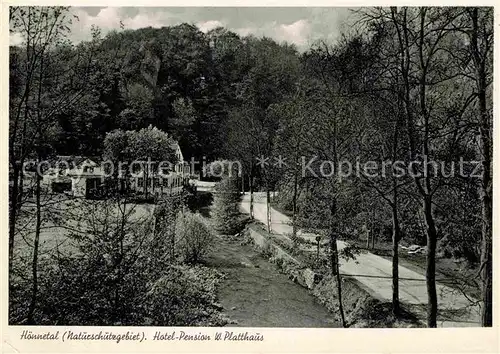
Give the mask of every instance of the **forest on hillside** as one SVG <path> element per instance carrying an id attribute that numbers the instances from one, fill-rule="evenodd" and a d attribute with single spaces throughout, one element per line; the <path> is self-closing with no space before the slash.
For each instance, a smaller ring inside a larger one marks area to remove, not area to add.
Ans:
<path id="1" fill-rule="evenodd" d="M 122 29 L 103 35 L 99 27 L 93 27 L 91 40 L 75 44 L 66 39 L 70 30 L 71 8 L 49 8 L 36 11 L 13 7 L 10 16 L 11 31 L 22 34 L 25 44 L 10 47 L 9 156 L 15 188 L 23 162 L 32 158 L 43 159 L 53 155 L 102 156 L 106 134 L 116 130 L 139 130 L 153 125 L 178 141 L 186 159 L 240 161 L 246 187 L 279 193 L 274 201 L 292 214 L 294 227 L 312 230 L 329 229 L 335 238 L 351 239 L 367 228 L 392 244 L 396 280 L 399 242 L 426 246 L 426 276 L 428 291 L 428 326 L 436 327 L 436 258 L 464 259 L 480 276 L 464 280 L 464 284 L 473 282 L 480 290 L 483 326 L 492 324 L 492 164 L 493 78 L 493 8 L 438 7 L 366 8 L 352 12 L 357 24 L 334 42 L 319 41 L 301 53 L 293 45 L 253 36 L 242 37 L 222 27 L 204 33 L 190 23 L 160 28 Z M 395 165 L 388 166 L 389 174 L 351 173 L 339 179 L 342 163 L 400 161 L 408 173 L 394 174 Z M 16 215 L 17 201 L 11 198 L 11 218 Z M 394 306 L 398 307 L 396 284 Z M 430 172 L 426 163 L 435 162 Z M 275 164 L 279 158 L 287 163 Z"/>
<path id="2" fill-rule="evenodd" d="M 209 160 L 222 156 L 228 148 L 224 143 L 227 139 L 230 120 L 239 114 L 249 102 L 264 110 L 271 104 L 279 102 L 286 94 L 294 90 L 300 71 L 300 55 L 292 45 L 279 44 L 268 38 L 240 37 L 222 27 L 203 34 L 195 25 L 182 24 L 171 27 L 113 31 L 103 37 L 98 27 L 94 28 L 92 41 L 75 44 L 64 41 L 64 29 L 60 30 L 60 44 L 50 43 L 44 65 L 47 72 L 44 83 L 64 91 L 65 99 L 52 116 L 54 124 L 54 150 L 60 155 L 98 155 L 102 153 L 105 134 L 115 129 L 136 130 L 152 125 L 167 132 L 179 141 L 187 158 L 204 156 Z M 27 57 L 31 54 L 21 47 L 10 47 L 10 95 L 12 109 L 23 97 L 22 84 L 26 79 Z M 62 91 L 46 93 L 48 100 L 61 96 Z"/>

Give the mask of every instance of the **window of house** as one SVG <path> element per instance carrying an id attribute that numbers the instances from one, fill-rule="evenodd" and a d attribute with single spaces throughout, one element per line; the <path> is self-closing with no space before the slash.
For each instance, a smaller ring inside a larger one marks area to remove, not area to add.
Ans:
<path id="1" fill-rule="evenodd" d="M 138 185 L 139 187 L 143 187 L 144 181 L 143 183 L 143 178 L 138 178 Z"/>

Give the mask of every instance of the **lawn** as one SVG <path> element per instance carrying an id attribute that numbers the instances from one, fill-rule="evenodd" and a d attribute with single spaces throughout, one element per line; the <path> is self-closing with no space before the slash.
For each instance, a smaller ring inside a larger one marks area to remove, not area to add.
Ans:
<path id="1" fill-rule="evenodd" d="M 43 257 L 59 252 L 64 253 L 72 253 L 76 251 L 76 247 L 68 236 L 70 233 L 87 232 L 94 226 L 101 226 L 105 215 L 98 215 L 105 210 L 116 221 L 119 216 L 118 204 L 113 205 L 104 201 L 91 200 L 72 198 L 59 194 L 55 194 L 43 201 L 42 221 L 39 254 Z M 33 201 L 24 204 L 18 219 L 15 241 L 15 252 L 16 260 L 22 264 L 31 264 L 35 232 L 36 210 Z M 147 220 L 154 212 L 154 204 L 127 204 L 126 209 L 129 220 L 139 222 Z"/>

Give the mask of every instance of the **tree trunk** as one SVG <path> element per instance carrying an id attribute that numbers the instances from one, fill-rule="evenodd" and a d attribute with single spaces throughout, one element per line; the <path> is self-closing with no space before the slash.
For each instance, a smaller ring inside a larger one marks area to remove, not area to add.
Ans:
<path id="1" fill-rule="evenodd" d="M 335 276 L 336 281 L 337 295 L 338 301 L 339 311 L 342 327 L 346 328 L 347 327 L 345 319 L 342 298 L 342 280 L 340 275 L 337 242 L 334 230 L 331 230 L 330 239 L 330 255 L 331 261 L 332 275 Z"/>
<path id="2" fill-rule="evenodd" d="M 156 193 L 155 195 L 156 187 L 158 186 L 156 186 L 154 174 L 153 175 L 151 178 L 152 184 L 152 188 L 151 192 L 154 199 L 156 200 Z"/>
<path id="3" fill-rule="evenodd" d="M 396 197 L 392 206 L 393 229 L 392 242 L 393 242 L 392 259 L 392 309 L 393 315 L 397 318 L 400 314 L 399 291 L 399 271 L 398 267 L 399 263 L 398 256 L 398 248 L 400 237 L 400 229 L 398 216 L 397 211 Z"/>
<path id="4" fill-rule="evenodd" d="M 115 285 L 114 293 L 113 316 L 113 321 L 121 321 L 120 314 L 121 313 L 119 309 L 120 305 L 120 287 L 122 280 L 122 263 L 125 257 L 124 252 L 124 240 L 126 233 L 125 228 L 127 221 L 127 203 L 125 197 L 123 200 L 123 210 L 120 206 L 121 201 L 119 196 L 117 196 L 118 207 L 121 211 L 120 233 L 119 234 L 118 251 L 119 253 L 116 262 L 115 266 L 117 269 L 117 275 Z"/>
<path id="5" fill-rule="evenodd" d="M 330 209 L 331 214 L 330 217 L 330 259 L 332 274 L 336 278 L 337 293 L 339 312 L 342 326 L 346 328 L 347 326 L 344 313 L 342 298 L 342 286 L 339 265 L 339 257 L 337 244 L 336 229 L 336 225 L 335 217 L 337 208 L 336 207 L 336 200 L 333 200 Z"/>
<path id="6" fill-rule="evenodd" d="M 491 204 L 492 202 L 491 195 L 484 195 L 482 199 L 482 233 L 481 256 L 481 269 L 482 291 L 482 302 L 483 304 L 481 314 L 481 322 L 483 327 L 492 327 L 492 321 L 493 302 L 492 295 L 492 228 L 491 230 L 492 214 Z"/>
<path id="7" fill-rule="evenodd" d="M 253 181 L 251 177 L 250 182 L 250 217 L 253 221 L 254 217 L 254 211 L 253 213 L 254 205 L 254 200 L 253 185 Z"/>
<path id="8" fill-rule="evenodd" d="M 491 164 L 492 160 L 491 141 L 492 124 L 488 113 L 486 93 L 487 82 L 486 62 L 490 48 L 485 48 L 483 53 L 479 42 L 480 37 L 488 34 L 481 32 L 481 26 L 479 22 L 479 8 L 473 8 L 470 12 L 472 22 L 471 41 L 470 45 L 476 71 L 476 84 L 478 92 L 478 105 L 480 122 L 479 127 L 479 132 L 478 157 L 482 164 L 482 178 L 480 186 L 480 192 L 482 208 L 482 219 L 481 254 L 480 258 L 481 266 L 481 281 L 482 297 L 481 322 L 483 327 L 492 327 L 492 193 Z"/>
<path id="9" fill-rule="evenodd" d="M 297 202 L 298 184 L 298 180 L 297 171 L 295 171 L 294 174 L 294 181 L 293 200 L 293 204 L 292 209 L 293 207 L 292 227 L 292 237 L 294 240 L 297 235 L 297 220 L 296 222 L 297 216 Z"/>
<path id="10" fill-rule="evenodd" d="M 481 269 L 482 291 L 482 300 L 483 304 L 482 313 L 482 325 L 486 327 L 492 326 L 492 191 L 491 168 L 491 132 L 489 119 L 486 104 L 486 89 L 484 84 L 484 80 L 480 80 L 479 95 L 479 106 L 481 121 L 479 138 L 480 142 L 480 156 L 483 170 L 480 191 L 482 207 L 482 227 L 481 250 Z"/>
<path id="11" fill-rule="evenodd" d="M 18 200 L 17 204 L 18 210 L 22 204 L 23 199 L 24 195 L 24 169 L 22 166 L 24 163 L 23 161 L 21 164 L 21 167 L 19 174 L 19 179 L 18 194 L 17 196 Z"/>
<path id="12" fill-rule="evenodd" d="M 271 218 L 270 199 L 270 192 L 268 183 L 266 183 L 266 202 L 267 220 L 267 227 L 268 233 L 271 233 Z"/>
<path id="13" fill-rule="evenodd" d="M 243 172 L 241 175 L 241 191 L 244 196 L 245 193 L 244 177 L 244 176 Z"/>
<path id="14" fill-rule="evenodd" d="M 144 198 L 147 199 L 148 190 L 149 176 L 149 171 L 148 173 L 149 166 L 145 168 L 143 173 L 144 181 Z"/>
<path id="15" fill-rule="evenodd" d="M 19 192 L 19 169 L 14 160 L 13 167 L 13 186 L 12 191 L 10 197 L 10 202 L 9 225 L 9 270 L 12 266 L 12 264 L 14 253 L 14 241 L 17 212 Z"/>
<path id="16" fill-rule="evenodd" d="M 34 313 L 36 306 L 38 287 L 38 260 L 39 244 L 41 224 L 41 192 L 40 181 L 41 177 L 36 173 L 36 185 L 35 189 L 36 207 L 36 216 L 35 235 L 33 252 L 32 265 L 32 294 L 28 310 L 28 314 L 27 319 L 28 324 L 33 325 L 34 323 Z"/>
<path id="17" fill-rule="evenodd" d="M 252 162 L 251 166 L 249 179 L 250 199 L 250 217 L 253 221 L 254 217 L 254 193 L 253 189 L 254 179 L 254 166 Z"/>
<path id="18" fill-rule="evenodd" d="M 433 328 L 437 327 L 437 312 L 438 306 L 437 301 L 436 278 L 436 255 L 437 233 L 434 218 L 432 212 L 431 198 L 427 195 L 424 199 L 424 212 L 427 229 L 427 258 L 426 281 L 428 297 L 427 312 L 427 325 L 429 328 Z"/>
<path id="19" fill-rule="evenodd" d="M 431 175 L 425 172 L 424 177 L 425 188 L 415 179 L 419 191 L 423 198 L 423 206 L 427 230 L 427 261 L 426 278 L 428 298 L 427 311 L 427 323 L 428 327 L 433 328 L 437 327 L 437 311 L 438 307 L 437 300 L 436 281 L 435 277 L 436 273 L 436 255 L 437 233 L 432 208 Z M 424 161 L 429 161 L 430 153 L 429 145 L 431 140 L 430 133 L 431 125 L 430 121 L 431 115 L 427 107 L 427 73 L 429 66 L 430 57 L 424 59 L 425 37 L 425 23 L 428 9 L 424 7 L 420 9 L 420 23 L 418 47 L 420 69 L 419 86 L 420 115 L 423 122 L 422 155 Z M 412 158 L 416 157 L 414 149 Z"/>

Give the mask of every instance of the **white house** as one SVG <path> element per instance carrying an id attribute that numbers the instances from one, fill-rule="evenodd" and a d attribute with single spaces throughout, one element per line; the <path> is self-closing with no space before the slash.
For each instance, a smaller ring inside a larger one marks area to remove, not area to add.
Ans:
<path id="1" fill-rule="evenodd" d="M 87 198 L 92 196 L 97 191 L 99 187 L 104 181 L 104 174 L 101 166 L 93 159 L 87 157 L 77 156 L 59 156 L 55 168 L 48 172 L 47 180 L 51 180 L 51 176 L 57 181 L 62 176 L 69 181 L 71 181 L 71 195 L 78 197 L 83 197 Z"/>
<path id="2" fill-rule="evenodd" d="M 48 186 L 52 186 L 56 183 L 67 183 L 71 182 L 70 192 L 72 196 L 88 198 L 94 196 L 104 182 L 106 175 L 102 165 L 97 163 L 97 159 L 80 156 L 59 156 L 53 167 L 49 169 L 44 177 L 44 181 Z M 166 163 L 162 171 L 154 170 L 150 174 L 145 176 L 143 171 L 135 171 L 129 181 L 130 190 L 140 193 L 148 192 L 148 195 L 158 196 L 165 194 L 176 194 L 182 192 L 183 186 L 189 184 L 190 168 L 189 164 L 185 162 L 182 152 L 178 143 L 174 142 L 171 147 L 175 152 L 176 162 L 173 166 Z M 121 189 L 125 187 L 125 181 L 122 179 Z"/>
<path id="3" fill-rule="evenodd" d="M 150 174 L 145 176 L 144 171 L 141 171 L 133 174 L 130 184 L 131 189 L 137 192 L 143 193 L 147 192 L 152 195 L 157 197 L 166 194 L 176 194 L 182 192 L 183 186 L 189 184 L 190 168 L 189 164 L 185 162 L 182 152 L 178 143 L 174 142 L 170 147 L 174 150 L 177 161 L 171 169 L 165 166 L 161 171 L 159 169 L 155 169 Z"/>
<path id="4" fill-rule="evenodd" d="M 100 186 L 104 181 L 104 174 L 101 166 L 94 161 L 87 158 L 72 169 L 68 171 L 68 175 L 71 179 L 72 185 L 72 192 L 73 196 L 82 197 L 89 197 L 95 194 Z"/>

